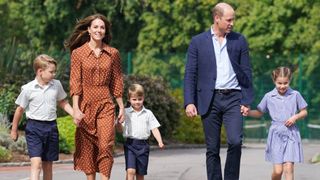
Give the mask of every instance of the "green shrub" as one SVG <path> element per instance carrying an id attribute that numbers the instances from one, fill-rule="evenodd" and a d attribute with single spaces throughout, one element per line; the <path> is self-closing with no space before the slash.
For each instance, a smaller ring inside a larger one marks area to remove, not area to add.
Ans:
<path id="1" fill-rule="evenodd" d="M 116 146 L 118 144 L 123 144 L 125 142 L 125 138 L 124 138 L 122 133 L 118 132 L 116 132 L 115 137 L 116 140 L 115 141 Z"/>
<path id="2" fill-rule="evenodd" d="M 19 136 L 18 140 L 15 142 L 14 142 L 11 140 L 12 143 L 9 146 L 9 150 L 11 150 L 13 152 L 17 152 L 23 154 L 28 154 L 28 152 L 26 140 L 25 136 Z"/>
<path id="3" fill-rule="evenodd" d="M 73 120 L 71 116 L 64 116 L 66 117 L 61 117 L 57 119 L 58 126 L 59 130 L 59 149 L 60 153 L 62 153 L 69 154 L 74 152 L 75 148 L 75 133 L 76 127 L 73 122 Z M 116 145 L 121 145 L 124 141 L 124 139 L 121 133 L 116 133 Z"/>
<path id="4" fill-rule="evenodd" d="M 204 134 L 202 126 L 201 118 L 198 116 L 192 119 L 188 118 L 185 114 L 185 110 L 182 106 L 183 102 L 182 90 L 181 89 L 177 89 L 172 93 L 173 95 L 181 105 L 181 107 L 179 110 L 179 124 L 175 129 L 173 135 L 173 139 L 181 143 L 198 144 L 203 144 L 204 142 Z"/>
<path id="5" fill-rule="evenodd" d="M 0 115 L 6 117 L 5 121 L 10 122 L 12 121 L 13 117 L 16 107 L 15 101 L 20 91 L 20 87 L 18 82 L 15 82 L 18 84 L 6 84 L 0 85 Z M 25 118 L 25 113 L 20 121 L 18 127 L 21 131 L 21 129 L 24 129 L 26 121 Z M 3 119 L 3 117 L 0 117 L 0 119 Z"/>
<path id="6" fill-rule="evenodd" d="M 65 138 L 61 138 L 61 136 L 59 136 L 59 152 L 62 153 L 67 154 L 71 154 L 71 153 L 73 149 L 74 148 L 70 146 L 67 142 Z"/>
<path id="7" fill-rule="evenodd" d="M 6 119 L 0 119 L 0 146 L 5 147 L 3 148 L 9 149 L 9 151 L 19 152 L 20 153 L 27 154 L 27 147 L 26 140 L 24 136 L 19 136 L 17 141 L 15 143 L 11 138 L 9 133 L 10 131 L 10 126 Z"/>
<path id="8" fill-rule="evenodd" d="M 200 116 L 198 116 L 192 119 L 187 117 L 185 114 L 185 110 L 181 107 L 179 113 L 180 113 L 179 124 L 175 130 L 174 131 L 173 139 L 182 143 L 201 144 L 205 143 L 204 133 L 202 123 Z M 179 104 L 183 104 L 183 96 L 182 89 L 178 89 L 173 92 L 173 96 L 181 103 Z M 226 143 L 226 135 L 225 130 L 222 126 L 221 135 L 221 143 L 224 144 Z"/>
<path id="9" fill-rule="evenodd" d="M 16 86 L 18 85 L 12 84 L 13 85 L 5 84 L 1 87 L 0 88 L 0 113 L 7 115 L 11 115 L 14 114 L 15 106 L 15 100 L 18 95 L 20 89 L 21 88 Z"/>
<path id="10" fill-rule="evenodd" d="M 174 140 L 176 140 L 182 143 L 195 144 L 203 144 L 204 142 L 204 134 L 200 117 L 196 117 L 192 119 L 188 118 L 185 114 L 184 116 L 184 110 L 181 110 L 180 112 L 181 114 L 179 125 L 174 131 L 174 137 L 173 135 Z"/>
<path id="11" fill-rule="evenodd" d="M 0 162 L 7 162 L 11 160 L 12 159 L 12 155 L 11 152 L 4 147 L 2 146 L 0 146 Z"/>
<path id="12" fill-rule="evenodd" d="M 0 131 L 0 145 L 4 147 L 8 148 L 11 143 L 13 143 L 12 139 L 11 138 L 9 133 L 7 132 L 9 131 Z"/>
<path id="13" fill-rule="evenodd" d="M 10 136 L 9 132 L 9 127 L 10 127 L 8 122 L 6 118 L 4 117 L 6 116 L 1 116 L 0 123 L 0 146 L 7 148 L 8 148 L 11 143 L 13 143 L 13 141 Z"/>
<path id="14" fill-rule="evenodd" d="M 150 109 L 154 114 L 158 120 L 161 125 L 159 129 L 163 137 L 170 138 L 174 129 L 175 129 L 178 124 L 179 116 L 179 105 L 177 101 L 171 96 L 168 85 L 160 78 L 155 78 L 144 76 L 136 76 L 130 75 L 125 77 L 125 85 L 124 102 L 126 102 L 127 98 L 128 86 L 134 83 L 139 83 L 144 87 L 145 93 L 145 100 L 144 104 L 146 108 Z"/>
<path id="15" fill-rule="evenodd" d="M 75 147 L 75 131 L 76 127 L 73 122 L 73 120 L 71 116 L 64 116 L 66 117 L 61 117 L 57 119 L 57 121 L 59 132 L 59 148 L 61 153 L 67 153 L 65 154 L 71 153 L 74 151 Z"/>
<path id="16" fill-rule="evenodd" d="M 310 161 L 312 163 L 320 163 L 320 153 L 316 153 L 312 158 Z"/>

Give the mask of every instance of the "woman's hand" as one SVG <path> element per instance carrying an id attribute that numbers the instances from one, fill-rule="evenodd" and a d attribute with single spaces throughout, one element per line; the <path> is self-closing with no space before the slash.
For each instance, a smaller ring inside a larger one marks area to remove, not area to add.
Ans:
<path id="1" fill-rule="evenodd" d="M 124 121 L 125 117 L 124 108 L 120 108 L 119 111 L 117 119 L 118 119 L 118 123 L 122 123 Z"/>
<path id="2" fill-rule="evenodd" d="M 74 108 L 73 113 L 73 120 L 76 126 L 79 126 L 79 124 L 81 121 L 85 116 L 85 114 L 84 114 L 79 110 L 81 109 L 77 109 L 75 110 Z"/>

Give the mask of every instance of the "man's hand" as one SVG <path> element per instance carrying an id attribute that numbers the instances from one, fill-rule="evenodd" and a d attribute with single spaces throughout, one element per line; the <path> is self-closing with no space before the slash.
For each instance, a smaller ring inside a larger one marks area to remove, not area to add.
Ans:
<path id="1" fill-rule="evenodd" d="M 196 117 L 198 115 L 197 110 L 194 104 L 190 104 L 188 105 L 187 106 L 185 111 L 187 116 L 188 117 Z"/>
<path id="2" fill-rule="evenodd" d="M 242 115 L 244 116 L 248 116 L 248 114 L 250 110 L 250 106 L 243 105 L 239 105 L 241 106 L 241 109 L 240 110 Z"/>

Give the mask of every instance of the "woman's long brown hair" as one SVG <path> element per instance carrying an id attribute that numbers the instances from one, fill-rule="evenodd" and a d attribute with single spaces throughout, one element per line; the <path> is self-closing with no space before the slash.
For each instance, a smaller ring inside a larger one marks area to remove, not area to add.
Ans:
<path id="1" fill-rule="evenodd" d="M 70 36 L 64 43 L 65 48 L 69 49 L 70 51 L 70 53 L 75 49 L 79 47 L 90 40 L 90 36 L 88 32 L 88 27 L 90 27 L 93 20 L 97 19 L 101 19 L 105 24 L 105 36 L 102 40 L 103 43 L 109 44 L 111 40 L 111 24 L 104 15 L 100 14 L 94 14 L 78 21 L 75 27 L 73 32 Z"/>

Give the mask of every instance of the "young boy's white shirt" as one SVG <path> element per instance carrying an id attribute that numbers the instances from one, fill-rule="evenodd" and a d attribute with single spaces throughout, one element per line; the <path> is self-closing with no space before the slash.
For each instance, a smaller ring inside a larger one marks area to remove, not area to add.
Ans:
<path id="1" fill-rule="evenodd" d="M 151 134 L 152 129 L 160 127 L 160 124 L 154 115 L 151 110 L 144 108 L 143 106 L 141 111 L 137 112 L 130 106 L 129 108 L 125 108 L 125 120 L 122 125 L 123 125 L 123 136 L 127 138 L 131 138 L 135 139 L 144 140 L 148 139 Z"/>
<path id="2" fill-rule="evenodd" d="M 21 92 L 15 102 L 18 105 L 25 109 L 26 114 L 27 118 L 32 119 L 46 121 L 54 121 L 57 117 L 56 110 L 57 112 L 57 101 L 60 101 L 66 98 L 67 96 L 60 81 L 53 79 L 44 87 L 40 86 L 39 82 L 36 79 L 26 84 L 21 87 Z"/>

